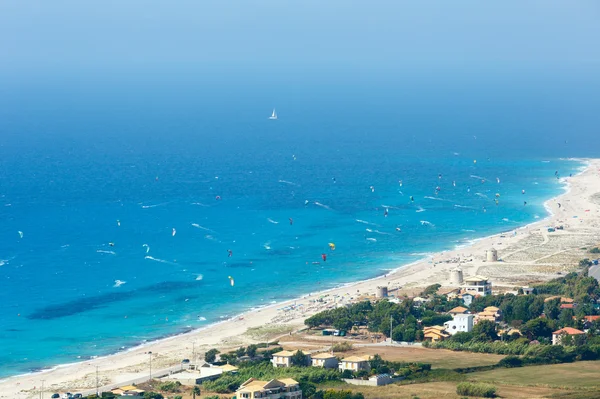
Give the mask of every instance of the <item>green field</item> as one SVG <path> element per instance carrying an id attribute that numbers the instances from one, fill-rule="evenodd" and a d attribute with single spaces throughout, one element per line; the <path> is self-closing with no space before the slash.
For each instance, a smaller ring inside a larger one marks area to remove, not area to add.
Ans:
<path id="1" fill-rule="evenodd" d="M 501 384 L 527 386 L 542 386 L 568 388 L 578 388 L 589 389 L 596 388 L 600 389 L 600 361 L 586 361 L 564 364 L 548 365 L 506 369 L 500 369 L 470 374 L 467 375 L 467 379 L 472 380 Z"/>

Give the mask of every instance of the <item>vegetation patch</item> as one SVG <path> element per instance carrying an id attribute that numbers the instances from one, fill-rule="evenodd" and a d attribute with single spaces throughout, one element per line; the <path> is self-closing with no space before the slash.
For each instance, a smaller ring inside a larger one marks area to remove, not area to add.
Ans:
<path id="1" fill-rule="evenodd" d="M 471 396 L 489 398 L 494 398 L 496 395 L 496 389 L 493 385 L 482 383 L 477 383 L 463 382 L 458 384 L 456 391 L 459 395 Z"/>

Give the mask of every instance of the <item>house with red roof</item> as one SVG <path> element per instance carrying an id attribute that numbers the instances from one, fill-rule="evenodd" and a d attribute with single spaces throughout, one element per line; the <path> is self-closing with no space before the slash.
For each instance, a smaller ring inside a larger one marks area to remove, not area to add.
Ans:
<path id="1" fill-rule="evenodd" d="M 553 332 L 552 335 L 552 344 L 555 345 L 560 345 L 562 342 L 563 337 L 568 336 L 575 336 L 585 334 L 585 332 L 571 327 L 565 327 L 561 329 Z"/>

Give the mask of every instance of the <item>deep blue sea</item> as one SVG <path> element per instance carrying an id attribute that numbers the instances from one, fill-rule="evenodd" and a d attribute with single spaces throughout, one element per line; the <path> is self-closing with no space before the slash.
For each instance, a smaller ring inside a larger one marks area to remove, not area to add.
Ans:
<path id="1" fill-rule="evenodd" d="M 542 203 L 563 190 L 555 174 L 565 177 L 582 166 L 559 158 L 591 155 L 581 128 L 596 117 L 597 104 L 589 101 L 595 91 L 585 81 L 567 82 L 522 79 L 502 81 L 466 78 L 450 83 L 437 79 L 349 82 L 341 78 L 303 82 L 279 77 L 275 85 L 263 77 L 256 82 L 222 79 L 217 82 L 185 76 L 166 80 L 113 78 L 100 82 L 70 77 L 41 82 L 10 81 L 2 86 L 0 110 L 0 377 L 12 375 L 111 353 L 150 340 L 205 326 L 245 311 L 351 281 L 370 278 L 422 257 L 424 253 L 456 247 L 476 238 L 528 224 L 546 215 Z M 279 120 L 267 119 L 276 106 Z"/>

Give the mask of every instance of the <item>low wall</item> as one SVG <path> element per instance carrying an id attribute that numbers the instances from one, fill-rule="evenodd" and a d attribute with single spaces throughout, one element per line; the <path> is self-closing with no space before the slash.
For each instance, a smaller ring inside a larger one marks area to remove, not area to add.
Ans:
<path id="1" fill-rule="evenodd" d="M 402 380 L 406 377 L 396 377 L 394 378 L 390 377 L 387 378 L 381 378 L 376 380 L 374 379 L 365 380 L 359 379 L 343 379 L 343 381 L 349 384 L 355 385 L 366 386 L 381 386 L 390 384 Z"/>

